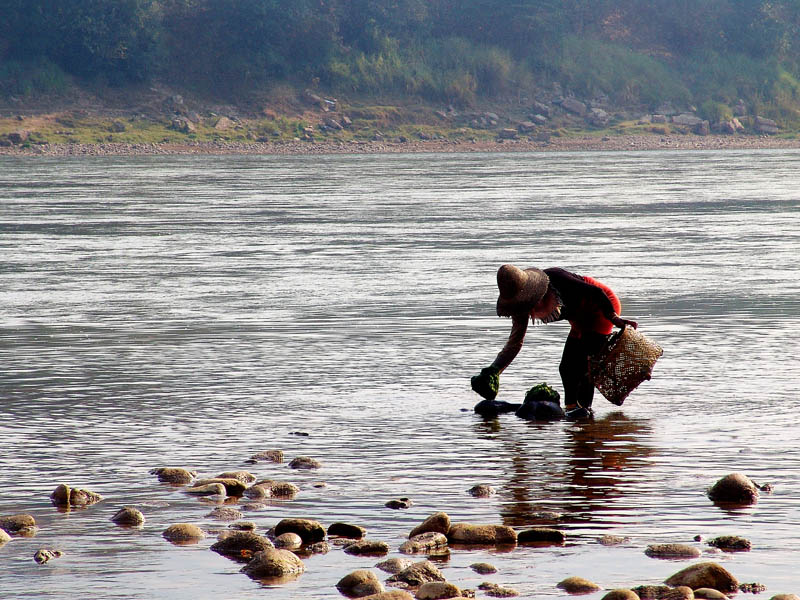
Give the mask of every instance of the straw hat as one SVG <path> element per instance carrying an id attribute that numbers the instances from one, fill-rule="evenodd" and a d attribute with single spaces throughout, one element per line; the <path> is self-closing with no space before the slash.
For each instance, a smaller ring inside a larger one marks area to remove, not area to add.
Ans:
<path id="1" fill-rule="evenodd" d="M 499 290 L 499 297 L 497 303 L 497 316 L 510 316 L 515 313 L 530 311 L 547 293 L 550 283 L 549 278 L 545 272 L 537 268 L 528 268 L 523 270 L 509 264 L 504 264 L 497 271 L 497 282 Z"/>

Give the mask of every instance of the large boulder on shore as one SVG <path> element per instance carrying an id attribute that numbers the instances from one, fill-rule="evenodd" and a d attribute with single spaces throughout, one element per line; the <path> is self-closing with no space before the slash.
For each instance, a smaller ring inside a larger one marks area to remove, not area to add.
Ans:
<path id="1" fill-rule="evenodd" d="M 725 503 L 747 505 L 757 503 L 759 496 L 759 491 L 755 483 L 746 476 L 740 473 L 732 473 L 719 480 L 708 490 L 707 494 L 710 500 L 717 503 Z"/>
<path id="2" fill-rule="evenodd" d="M 517 542 L 517 534 L 511 527 L 500 525 L 478 525 L 466 523 L 453 523 L 447 534 L 448 541 L 452 544 L 473 545 L 515 545 Z"/>
<path id="3" fill-rule="evenodd" d="M 282 578 L 302 574 L 305 570 L 305 565 L 295 554 L 287 550 L 277 549 L 268 549 L 257 552 L 252 558 L 240 571 L 253 579 L 272 578 Z"/>
<path id="4" fill-rule="evenodd" d="M 705 562 L 692 565 L 674 574 L 665 581 L 666 585 L 674 587 L 681 586 L 687 586 L 693 589 L 702 588 L 710 588 L 724 593 L 737 592 L 739 583 L 735 577 L 719 564 L 712 562 Z"/>

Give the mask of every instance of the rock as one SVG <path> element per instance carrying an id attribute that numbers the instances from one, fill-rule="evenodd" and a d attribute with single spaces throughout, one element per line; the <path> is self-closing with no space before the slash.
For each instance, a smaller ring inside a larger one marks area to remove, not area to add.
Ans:
<path id="1" fill-rule="evenodd" d="M 374 573 L 368 570 L 357 570 L 347 575 L 338 581 L 336 585 L 337 590 L 344 595 L 351 598 L 359 598 L 380 593 L 385 591 L 383 586 Z"/>
<path id="2" fill-rule="evenodd" d="M 60 484 L 52 493 L 50 497 L 54 505 L 63 507 L 74 506 L 88 506 L 94 504 L 103 500 L 103 497 L 99 494 L 85 490 L 70 487 L 64 484 Z"/>
<path id="3" fill-rule="evenodd" d="M 652 544 L 647 547 L 645 551 L 646 555 L 652 558 L 675 559 L 687 559 L 700 557 L 701 553 L 699 549 L 690 545 L 675 543 L 666 543 L 664 544 Z"/>
<path id="4" fill-rule="evenodd" d="M 230 524 L 229 527 L 231 529 L 243 531 L 254 531 L 257 527 L 255 523 L 250 521 L 240 521 L 235 523 Z"/>
<path id="5" fill-rule="evenodd" d="M 217 475 L 216 479 L 233 479 L 245 484 L 250 484 L 256 481 L 256 477 L 247 471 L 245 470 L 238 470 L 240 471 L 227 472 Z"/>
<path id="6" fill-rule="evenodd" d="M 306 545 L 325 540 L 326 534 L 324 527 L 317 521 L 306 519 L 295 519 L 291 518 L 281 520 L 275 527 L 274 532 L 276 537 L 288 532 L 298 534 Z"/>
<path id="7" fill-rule="evenodd" d="M 343 129 L 343 125 L 339 122 L 332 118 L 326 118 L 323 123 L 327 127 L 331 129 L 339 131 Z"/>
<path id="8" fill-rule="evenodd" d="M 240 571 L 253 579 L 270 578 L 278 578 L 301 574 L 305 571 L 304 563 L 294 554 L 288 550 L 276 549 L 268 549 L 257 552 L 252 558 Z"/>
<path id="9" fill-rule="evenodd" d="M 209 484 L 189 487 L 184 490 L 187 493 L 195 495 L 204 496 L 217 495 L 222 496 L 226 496 L 226 487 L 221 483 L 211 483 Z"/>
<path id="10" fill-rule="evenodd" d="M 234 121 L 229 118 L 225 116 L 220 116 L 214 125 L 214 129 L 218 131 L 225 131 L 230 129 L 234 127 L 235 125 Z"/>
<path id="11" fill-rule="evenodd" d="M 615 589 L 610 591 L 603 596 L 601 600 L 640 600 L 639 596 L 636 593 L 629 589 Z"/>
<path id="12" fill-rule="evenodd" d="M 8 133 L 6 137 L 12 145 L 19 145 L 24 143 L 29 140 L 30 136 L 30 132 L 25 130 L 21 130 Z"/>
<path id="13" fill-rule="evenodd" d="M 673 124 L 681 126 L 692 127 L 692 128 L 696 126 L 702 122 L 702 119 L 696 116 L 691 114 L 684 113 L 682 114 L 673 116 L 671 120 Z"/>
<path id="14" fill-rule="evenodd" d="M 448 514 L 440 511 L 433 514 L 427 518 L 419 525 L 413 528 L 409 534 L 409 539 L 421 534 L 430 532 L 447 534 L 451 526 L 451 521 Z"/>
<path id="15" fill-rule="evenodd" d="M 517 128 L 520 133 L 527 134 L 535 131 L 537 124 L 532 121 L 524 121 L 519 124 Z"/>
<path id="16" fill-rule="evenodd" d="M 699 600 L 728 600 L 728 596 L 716 590 L 709 588 L 699 588 L 693 591 L 694 597 Z M 795 597 L 796 600 L 800 600 L 800 598 Z"/>
<path id="17" fill-rule="evenodd" d="M 513 544 L 517 544 L 517 534 L 513 529 L 507 526 L 499 525 L 477 525 L 466 523 L 453 523 L 447 534 L 448 541 L 452 543 L 470 545 L 492 545 Z"/>
<path id="18" fill-rule="evenodd" d="M 386 542 L 373 540 L 360 540 L 346 546 L 343 551 L 347 554 L 354 555 L 383 556 L 389 553 L 389 547 Z"/>
<path id="19" fill-rule="evenodd" d="M 222 521 L 234 521 L 242 519 L 244 515 L 241 511 L 230 507 L 217 507 L 205 516 Z"/>
<path id="20" fill-rule="evenodd" d="M 275 538 L 274 543 L 275 547 L 279 548 L 283 548 L 291 550 L 300 548 L 303 543 L 302 538 L 296 533 L 287 532 L 280 535 Z"/>
<path id="21" fill-rule="evenodd" d="M 511 588 L 507 588 L 491 582 L 483 582 L 478 587 L 479 589 L 484 591 L 487 596 L 502 598 L 506 598 L 519 596 L 519 592 Z"/>
<path id="22" fill-rule="evenodd" d="M 312 554 L 327 554 L 331 548 L 328 542 L 323 541 L 311 544 L 306 547 L 307 551 Z"/>
<path id="23" fill-rule="evenodd" d="M 205 486 L 209 484 L 220 483 L 225 487 L 225 493 L 230 496 L 235 496 L 239 497 L 242 496 L 247 488 L 247 485 L 236 479 L 230 478 L 213 478 L 209 479 L 205 479 L 196 481 L 194 487 L 198 487 Z"/>
<path id="24" fill-rule="evenodd" d="M 703 120 L 694 126 L 693 131 L 696 135 L 705 136 L 710 135 L 710 124 L 708 120 Z"/>
<path id="25" fill-rule="evenodd" d="M 735 536 L 720 536 L 708 541 L 709 545 L 725 551 L 751 551 L 751 542 L 743 537 Z"/>
<path id="26" fill-rule="evenodd" d="M 674 574 L 665 581 L 667 585 L 675 587 L 680 586 L 687 586 L 693 589 L 705 587 L 715 589 L 723 593 L 734 592 L 738 591 L 738 582 L 734 576 L 717 563 L 711 562 L 705 562 L 692 565 Z"/>
<path id="27" fill-rule="evenodd" d="M 400 546 L 399 551 L 405 554 L 413 554 L 423 552 L 434 553 L 438 550 L 446 549 L 448 542 L 447 538 L 444 534 L 436 532 L 427 532 L 412 537 Z"/>
<path id="28" fill-rule="evenodd" d="M 511 128 L 502 128 L 498 133 L 499 139 L 516 139 L 518 135 L 518 130 Z"/>
<path id="29" fill-rule="evenodd" d="M 446 581 L 445 577 L 434 564 L 429 561 L 425 560 L 413 564 L 387 579 L 387 583 L 401 583 L 411 587 L 418 587 L 428 582 L 439 581 Z"/>
<path id="30" fill-rule="evenodd" d="M 3 529 L 0 529 L 0 546 L 1 546 L 7 543 L 12 539 L 10 535 Z"/>
<path id="31" fill-rule="evenodd" d="M 583 116 L 587 113 L 587 108 L 585 104 L 572 97 L 567 97 L 569 98 L 564 98 L 561 102 L 561 107 L 567 111 L 575 114 L 579 116 Z"/>
<path id="32" fill-rule="evenodd" d="M 404 497 L 397 500 L 391 500 L 385 503 L 385 507 L 393 509 L 405 509 L 409 508 L 413 505 L 413 501 L 409 498 Z"/>
<path id="33" fill-rule="evenodd" d="M 581 577 L 574 576 L 565 579 L 558 583 L 557 587 L 572 595 L 580 595 L 593 593 L 601 590 L 602 588 L 596 584 L 588 580 Z"/>
<path id="34" fill-rule="evenodd" d="M 111 521 L 117 524 L 117 525 L 137 527 L 143 525 L 145 521 L 145 518 L 142 512 L 135 508 L 131 507 L 124 507 L 111 517 Z"/>
<path id="35" fill-rule="evenodd" d="M 626 537 L 606 534 L 602 536 L 598 539 L 598 543 L 604 546 L 611 546 L 620 545 L 629 542 L 630 538 Z"/>
<path id="36" fill-rule="evenodd" d="M 754 125 L 755 129 L 758 133 L 769 134 L 771 135 L 779 133 L 779 128 L 774 120 L 758 116 L 756 116 Z"/>
<path id="37" fill-rule="evenodd" d="M 361 539 L 365 537 L 367 531 L 362 527 L 341 522 L 330 524 L 327 531 L 327 535 L 352 539 Z"/>
<path id="38" fill-rule="evenodd" d="M 195 124 L 188 119 L 184 117 L 177 117 L 172 119 L 170 125 L 170 129 L 177 131 L 184 134 L 188 134 L 196 132 L 196 128 Z"/>
<path id="39" fill-rule="evenodd" d="M 15 515 L 0 517 L 0 529 L 10 534 L 23 532 L 27 530 L 32 530 L 36 528 L 36 525 L 34 517 L 28 514 L 18 514 Z"/>
<path id="40" fill-rule="evenodd" d="M 650 121 L 654 124 L 666 124 L 667 122 L 667 116 L 662 114 L 654 114 L 653 116 L 652 114 Z"/>
<path id="41" fill-rule="evenodd" d="M 533 528 L 520 532 L 517 536 L 517 543 L 522 544 L 553 544 L 560 545 L 565 543 L 566 539 L 566 535 L 562 532 L 558 530 L 550 528 Z"/>
<path id="42" fill-rule="evenodd" d="M 290 499 L 294 497 L 300 491 L 297 486 L 289 482 L 282 482 L 271 480 L 262 480 L 257 482 L 251 487 L 244 491 L 244 495 L 251 498 L 263 498 L 276 497 Z"/>
<path id="43" fill-rule="evenodd" d="M 530 118 L 532 122 L 536 125 L 541 126 L 546 124 L 548 119 L 547 118 L 547 117 L 541 114 L 535 114 L 530 116 Z"/>
<path id="44" fill-rule="evenodd" d="M 230 534 L 216 542 L 209 549 L 223 556 L 239 560 L 243 559 L 248 560 L 257 552 L 274 548 L 272 542 L 268 539 L 255 533 L 247 531 L 238 531 Z"/>
<path id="45" fill-rule="evenodd" d="M 272 449 L 274 450 L 266 450 L 255 454 L 250 457 L 247 462 L 252 463 L 263 462 L 282 463 L 284 459 L 284 455 L 282 450 Z"/>
<path id="46" fill-rule="evenodd" d="M 313 458 L 301 456 L 298 456 L 291 461 L 288 466 L 293 469 L 304 469 L 308 470 L 313 469 L 317 469 L 321 467 L 321 463 Z"/>
<path id="47" fill-rule="evenodd" d="M 204 531 L 195 525 L 186 523 L 180 523 L 169 526 L 161 535 L 169 541 L 176 544 L 189 543 L 195 543 L 200 540 L 204 539 L 206 535 Z"/>
<path id="48" fill-rule="evenodd" d="M 39 564 L 43 564 L 47 562 L 52 559 L 61 557 L 64 554 L 60 550 L 38 549 L 34 555 L 34 561 Z"/>
<path id="49" fill-rule="evenodd" d="M 474 563 L 469 566 L 471 570 L 477 573 L 482 575 L 493 574 L 497 572 L 497 568 L 489 563 Z"/>
<path id="50" fill-rule="evenodd" d="M 496 490 L 491 486 L 483 484 L 479 484 L 474 486 L 468 490 L 469 494 L 474 497 L 483 498 L 492 496 L 496 494 Z"/>
<path id="51" fill-rule="evenodd" d="M 720 131 L 723 133 L 732 135 L 744 130 L 744 128 L 738 118 L 733 118 L 733 119 L 720 123 Z"/>
<path id="52" fill-rule="evenodd" d="M 768 600 L 800 600 L 800 597 L 794 594 L 778 594 L 773 596 Z"/>
<path id="53" fill-rule="evenodd" d="M 461 597 L 462 593 L 458 587 L 448 582 L 440 582 L 428 582 L 423 584 L 417 589 L 416 596 L 416 600 L 440 600 Z"/>
<path id="54" fill-rule="evenodd" d="M 525 403 L 516 411 L 515 415 L 519 418 L 536 421 L 547 421 L 558 420 L 564 418 L 565 414 L 559 403 L 537 401 L 533 402 Z"/>
<path id="55" fill-rule="evenodd" d="M 754 504 L 758 501 L 759 493 L 757 486 L 746 476 L 740 473 L 733 473 L 724 477 L 715 483 L 708 491 L 708 496 L 711 501 L 718 503 L 725 503 L 745 505 Z"/>
<path id="56" fill-rule="evenodd" d="M 606 111 L 601 108 L 591 108 L 586 116 L 586 119 L 590 125 L 601 127 L 605 127 L 610 121 L 610 115 Z"/>
<path id="57" fill-rule="evenodd" d="M 413 561 L 409 559 L 399 558 L 391 558 L 384 561 L 377 563 L 375 567 L 391 574 L 396 574 L 412 565 Z"/>
<path id="58" fill-rule="evenodd" d="M 661 585 L 645 585 L 632 588 L 632 591 L 637 594 L 637 596 L 643 600 L 659 600 L 664 596 L 668 595 L 672 590 L 669 586 Z"/>
<path id="59" fill-rule="evenodd" d="M 362 597 L 361 600 L 414 600 L 413 596 L 407 592 L 400 590 L 391 590 L 373 595 Z"/>
<path id="60" fill-rule="evenodd" d="M 522 405 L 518 403 L 511 403 L 504 401 L 486 399 L 477 403 L 473 409 L 475 413 L 485 418 L 493 418 L 499 415 L 517 411 Z"/>

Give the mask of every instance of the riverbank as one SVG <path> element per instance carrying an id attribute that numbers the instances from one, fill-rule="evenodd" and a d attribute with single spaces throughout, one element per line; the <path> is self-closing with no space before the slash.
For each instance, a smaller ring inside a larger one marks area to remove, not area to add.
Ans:
<path id="1" fill-rule="evenodd" d="M 513 140 L 456 140 L 374 141 L 312 141 L 256 142 L 223 141 L 174 143 L 122 143 L 114 142 L 91 144 L 80 143 L 46 144 L 0 147 L 0 155 L 11 156 L 103 156 L 168 155 L 306 155 L 341 154 L 519 152 L 632 151 L 679 150 L 725 150 L 800 149 L 800 139 L 791 139 L 752 135 L 733 136 L 659 135 L 634 135 L 604 136 L 582 135 L 550 138 L 546 141 L 521 139 Z"/>

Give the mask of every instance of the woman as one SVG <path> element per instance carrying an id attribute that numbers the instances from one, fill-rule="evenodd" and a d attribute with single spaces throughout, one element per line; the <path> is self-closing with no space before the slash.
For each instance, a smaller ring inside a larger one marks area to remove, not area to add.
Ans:
<path id="1" fill-rule="evenodd" d="M 529 321 L 547 323 L 562 320 L 569 321 L 571 328 L 565 344 L 559 369 L 564 389 L 567 418 L 578 418 L 590 415 L 594 389 L 589 373 L 589 356 L 601 349 L 615 326 L 621 328 L 629 325 L 635 329 L 638 323 L 620 317 L 621 306 L 618 298 L 610 288 L 588 276 L 581 276 L 559 268 L 539 269 L 535 268 L 521 269 L 509 264 L 500 267 L 497 273 L 499 296 L 497 303 L 497 315 L 512 318 L 512 331 L 504 347 L 490 366 L 482 370 L 480 375 L 473 379 L 473 389 L 487 399 L 493 399 L 497 391 L 497 376 L 507 368 L 520 351 Z"/>

